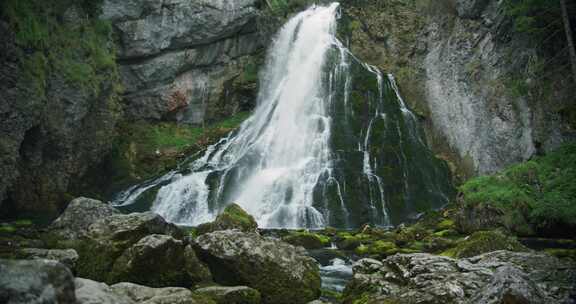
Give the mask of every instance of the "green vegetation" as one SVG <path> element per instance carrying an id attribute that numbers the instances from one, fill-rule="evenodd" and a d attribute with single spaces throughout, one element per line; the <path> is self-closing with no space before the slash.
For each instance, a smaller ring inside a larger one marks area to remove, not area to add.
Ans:
<path id="1" fill-rule="evenodd" d="M 303 9 L 307 6 L 315 2 L 314 1 L 308 0 L 265 0 L 268 7 L 274 15 L 280 15 L 284 16 L 290 13 L 299 11 Z"/>
<path id="2" fill-rule="evenodd" d="M 572 227 L 576 226 L 576 167 L 576 144 L 569 144 L 545 156 L 536 158 L 527 162 L 512 166 L 498 175 L 484 176 L 470 180 L 460 187 L 463 197 L 464 204 L 470 206 L 487 205 L 501 210 L 503 214 L 508 215 L 509 220 L 517 222 L 524 220 L 537 229 L 543 230 L 552 229 L 556 227 Z"/>
<path id="3" fill-rule="evenodd" d="M 324 235 L 307 231 L 295 231 L 286 236 L 281 239 L 288 243 L 292 244 L 296 246 L 301 246 L 307 249 L 317 249 L 329 246 L 331 241 L 330 242 L 330 238 Z"/>
<path id="4" fill-rule="evenodd" d="M 65 0 L 51 1 L 29 0 L 6 0 L 2 5 L 2 11 L 14 30 L 17 44 L 25 51 L 21 65 L 26 83 L 30 83 L 38 96 L 43 97 L 44 91 L 47 85 L 47 79 L 54 74 L 61 76 L 70 84 L 97 94 L 101 88 L 101 83 L 117 77 L 114 46 L 111 42 L 112 27 L 109 22 L 95 18 L 99 13 L 100 1 L 79 1 Z"/>
<path id="5" fill-rule="evenodd" d="M 173 168 L 188 155 L 200 151 L 209 145 L 214 143 L 222 137 L 236 128 L 249 116 L 249 112 L 241 112 L 234 116 L 220 122 L 203 127 L 170 123 L 161 123 L 153 124 L 144 122 L 126 123 L 120 126 L 118 140 L 114 146 L 114 150 L 108 164 L 108 169 L 112 175 L 112 184 L 119 185 L 130 183 L 146 179 Z"/>
<path id="6" fill-rule="evenodd" d="M 222 213 L 218 215 L 216 219 L 212 222 L 203 224 L 197 227 L 195 234 L 198 235 L 209 233 L 215 231 L 234 229 L 237 229 L 244 232 L 256 232 L 258 225 L 254 218 L 240 207 L 239 205 L 233 203 L 227 206 Z"/>
<path id="7" fill-rule="evenodd" d="M 485 253 L 499 250 L 520 251 L 527 251 L 528 249 L 518 242 L 518 240 L 514 237 L 505 235 L 505 234 L 499 231 L 477 231 L 463 241 L 459 242 L 457 246 L 447 250 L 442 253 L 443 255 L 455 258 L 467 258 Z"/>

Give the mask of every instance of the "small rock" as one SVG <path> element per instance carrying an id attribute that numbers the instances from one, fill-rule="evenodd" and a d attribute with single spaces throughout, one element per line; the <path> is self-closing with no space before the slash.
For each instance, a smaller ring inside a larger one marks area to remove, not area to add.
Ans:
<path id="1" fill-rule="evenodd" d="M 261 300 L 261 294 L 256 290 L 246 286 L 235 286 L 233 287 L 215 286 L 196 289 L 194 293 L 202 294 L 207 296 L 214 300 L 218 304 L 259 304 Z"/>
<path id="2" fill-rule="evenodd" d="M 198 227 L 198 234 L 203 234 L 223 230 L 227 230 L 236 229 L 245 232 L 256 232 L 258 227 L 257 223 L 253 217 L 242 209 L 239 205 L 235 204 L 231 204 L 225 208 L 223 212 L 217 216 L 217 217 L 213 222 L 204 224 Z"/>
<path id="3" fill-rule="evenodd" d="M 18 257 L 26 259 L 45 259 L 58 261 L 74 271 L 77 261 L 79 257 L 76 251 L 72 249 L 58 250 L 60 249 L 49 249 L 29 248 L 25 248 L 18 251 Z"/>
<path id="4" fill-rule="evenodd" d="M 76 291 L 76 297 L 79 304 L 134 304 L 135 302 L 128 297 L 121 294 L 116 293 L 106 284 L 86 279 L 77 278 L 74 280 Z"/>
<path id="5" fill-rule="evenodd" d="M 191 291 L 185 288 L 173 287 L 159 288 L 155 288 L 129 283 L 119 283 L 111 286 L 111 288 L 116 294 L 126 297 L 137 303 L 148 304 L 166 304 L 170 303 L 179 304 L 204 304 L 194 299 Z"/>
<path id="6" fill-rule="evenodd" d="M 51 260 L 0 260 L 0 302 L 14 304 L 41 304 L 45 303 L 76 304 L 73 276 L 69 269 L 59 262 Z"/>

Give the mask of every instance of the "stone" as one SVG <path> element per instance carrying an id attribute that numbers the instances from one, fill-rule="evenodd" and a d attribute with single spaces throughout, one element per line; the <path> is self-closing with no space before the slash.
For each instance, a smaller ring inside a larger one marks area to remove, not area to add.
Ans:
<path id="1" fill-rule="evenodd" d="M 255 233 L 246 233 L 235 230 L 224 230 L 201 235 L 194 240 L 194 246 L 200 258 L 208 264 L 216 283 L 224 285 L 246 285 L 259 291 L 262 296 L 262 303 L 271 303 L 280 304 L 284 303 L 301 304 L 317 299 L 320 295 L 320 278 L 318 265 L 313 259 L 307 256 L 305 250 L 301 247 L 296 247 L 275 239 L 263 237 Z"/>
<path id="2" fill-rule="evenodd" d="M 126 250 L 114 263 L 110 276 L 110 282 L 131 282 L 153 287 L 166 287 L 170 286 L 189 287 L 196 283 L 211 281 L 211 276 L 208 268 L 199 261 L 191 247 L 183 242 L 167 235 L 150 235 L 141 239 L 131 247 Z"/>
<path id="3" fill-rule="evenodd" d="M 116 294 L 124 296 L 139 304 L 165 304 L 169 303 L 180 304 L 208 304 L 211 302 L 202 302 L 194 299 L 191 291 L 185 288 L 176 287 L 154 288 L 125 282 L 123 283 L 119 283 L 111 286 L 111 288 Z"/>
<path id="4" fill-rule="evenodd" d="M 77 278 L 74 280 L 75 286 L 75 292 L 78 304 L 134 304 L 134 301 L 125 295 L 115 293 L 107 284 L 81 278 Z"/>
<path id="5" fill-rule="evenodd" d="M 350 303 L 361 298 L 368 303 L 381 303 L 387 301 L 402 303 L 406 302 L 413 303 L 567 303 L 570 297 L 576 291 L 576 287 L 573 283 L 576 278 L 576 267 L 572 262 L 562 261 L 556 258 L 542 253 L 526 252 L 496 251 L 465 259 L 456 259 L 428 254 L 397 254 L 380 261 L 365 259 L 358 261 L 354 266 L 354 276 L 344 291 L 344 303 Z"/>
<path id="6" fill-rule="evenodd" d="M 463 18 L 470 18 L 472 19 L 479 18 L 481 13 L 482 13 L 488 4 L 489 4 L 490 0 L 457 0 L 457 7 L 458 15 Z"/>
<path id="7" fill-rule="evenodd" d="M 235 229 L 245 232 L 256 232 L 258 227 L 257 223 L 253 217 L 245 211 L 237 204 L 231 204 L 225 208 L 223 212 L 217 216 L 215 220 L 212 222 L 200 225 L 197 230 L 199 234 L 203 234 L 216 231 L 222 230 L 226 230 Z"/>
<path id="8" fill-rule="evenodd" d="M 111 283 L 111 271 L 116 259 L 120 257 L 126 249 L 137 243 L 141 239 L 152 234 L 161 234 L 168 235 L 176 239 L 182 239 L 184 236 L 184 232 L 174 225 L 165 221 L 162 217 L 151 212 L 138 213 L 113 215 L 97 221 L 89 227 L 85 237 L 76 242 L 73 247 L 76 249 L 80 257 L 77 267 L 77 271 L 80 276 L 98 281 Z"/>
<path id="9" fill-rule="evenodd" d="M 294 232 L 282 238 L 282 240 L 295 246 L 301 246 L 307 249 L 319 249 L 330 245 L 330 239 L 327 237 L 319 234 L 307 232 Z"/>
<path id="10" fill-rule="evenodd" d="M 19 304 L 36 304 L 49 303 L 72 304 L 76 304 L 76 299 L 74 291 L 74 280 L 71 271 L 61 263 L 51 260 L 0 260 L 0 299 L 2 303 Z"/>
<path id="11" fill-rule="evenodd" d="M 259 304 L 261 300 L 261 296 L 259 292 L 252 288 L 245 286 L 235 286 L 231 287 L 217 286 L 210 286 L 212 287 L 207 287 L 196 289 L 194 293 L 202 294 L 214 300 L 218 304 Z"/>
<path id="12" fill-rule="evenodd" d="M 119 214 L 119 211 L 109 205 L 97 200 L 83 197 L 79 197 L 71 201 L 63 212 L 49 227 L 50 232 L 58 236 L 59 239 L 70 240 L 76 239 L 86 234 L 89 226 L 98 220 L 115 214 Z"/>
<path id="13" fill-rule="evenodd" d="M 74 249 L 51 249 L 29 248 L 24 248 L 19 250 L 17 254 L 18 258 L 27 259 L 41 259 L 54 260 L 59 262 L 68 267 L 69 269 L 74 270 L 79 257 L 77 253 Z"/>
<path id="14" fill-rule="evenodd" d="M 517 251 L 517 252 L 524 251 L 528 251 L 529 249 L 522 245 L 515 237 L 507 235 L 499 231 L 478 231 L 469 236 L 463 241 L 459 242 L 454 248 L 448 249 L 445 253 L 446 255 L 457 258 L 465 258 L 474 256 L 489 252 L 500 250 Z"/>

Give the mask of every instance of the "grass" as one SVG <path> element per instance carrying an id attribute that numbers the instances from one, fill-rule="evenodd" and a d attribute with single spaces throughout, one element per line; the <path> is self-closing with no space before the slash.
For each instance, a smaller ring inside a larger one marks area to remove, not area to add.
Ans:
<path id="1" fill-rule="evenodd" d="M 100 20 L 96 17 L 99 13 L 100 1 L 87 1 L 58 0 L 52 1 L 30 0 L 7 0 L 1 4 L 4 17 L 6 17 L 14 31 L 16 43 L 23 51 L 21 67 L 26 78 L 26 83 L 32 83 L 37 94 L 42 96 L 47 85 L 46 80 L 53 74 L 61 75 L 67 82 L 81 89 L 95 93 L 99 93 L 101 83 L 113 79 L 118 79 L 116 68 L 114 45 L 111 41 L 112 27 L 109 21 Z M 69 15 L 76 15 L 73 19 Z"/>
<path id="2" fill-rule="evenodd" d="M 532 225 L 537 228 L 543 228 L 561 225 L 576 226 L 576 161 L 576 144 L 569 144 L 543 157 L 537 157 L 530 161 L 515 165 L 496 175 L 478 177 L 470 180 L 460 187 L 465 204 L 471 205 L 486 204 L 498 208 L 506 213 L 515 213 L 523 217 Z"/>

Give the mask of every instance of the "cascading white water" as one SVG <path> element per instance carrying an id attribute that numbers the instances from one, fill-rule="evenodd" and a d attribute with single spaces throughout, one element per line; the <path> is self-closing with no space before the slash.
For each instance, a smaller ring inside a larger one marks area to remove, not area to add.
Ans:
<path id="1" fill-rule="evenodd" d="M 260 228 L 321 228 L 327 225 L 343 228 L 358 227 L 366 223 L 387 226 L 415 216 L 420 212 L 443 205 L 451 192 L 447 171 L 429 151 L 420 133 L 417 118 L 405 105 L 392 74 L 385 78 L 378 69 L 359 60 L 335 37 L 338 3 L 327 6 L 314 6 L 290 19 L 281 29 L 270 47 L 265 68 L 260 74 L 260 90 L 255 111 L 237 130 L 207 149 L 203 155 L 185 167 L 128 189 L 115 196 L 114 204 L 133 212 L 140 201 L 170 222 L 193 226 L 213 220 L 230 202 L 239 204 L 258 221 Z M 151 194 L 155 199 L 149 207 Z"/>
<path id="2" fill-rule="evenodd" d="M 237 180 L 241 181 L 230 190 L 230 201 L 238 203 L 257 220 L 261 227 L 305 227 L 318 228 L 324 226 L 324 216 L 313 207 L 313 191 L 321 175 L 329 174 L 332 166 L 329 143 L 332 122 L 328 112 L 330 97 L 323 85 L 322 76 L 327 52 L 335 44 L 336 18 L 338 3 L 325 7 L 313 7 L 292 18 L 279 32 L 269 52 L 267 66 L 262 75 L 261 89 L 256 110 L 235 135 L 230 137 L 214 151 L 208 151 L 205 156 L 194 163 L 195 172 L 187 176 L 176 175 L 174 181 L 160 189 L 152 209 L 172 222 L 196 225 L 213 219 L 215 215 L 208 206 L 209 192 L 208 175 L 215 170 L 224 171 L 222 178 L 228 175 L 227 171 L 234 170 Z M 219 189 L 216 193 L 221 195 L 224 189 Z"/>

